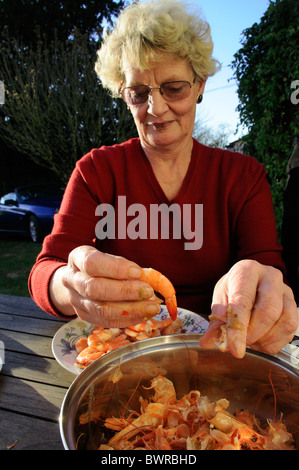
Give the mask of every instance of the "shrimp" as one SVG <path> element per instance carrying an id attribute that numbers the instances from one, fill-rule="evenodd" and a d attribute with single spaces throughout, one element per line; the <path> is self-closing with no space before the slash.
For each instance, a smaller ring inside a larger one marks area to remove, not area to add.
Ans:
<path id="1" fill-rule="evenodd" d="M 82 352 L 88 345 L 88 341 L 86 337 L 82 337 L 77 340 L 75 344 L 75 348 L 78 354 Z"/>
<path id="2" fill-rule="evenodd" d="M 175 320 L 177 317 L 177 306 L 176 293 L 174 287 L 168 278 L 158 271 L 152 268 L 142 268 L 142 274 L 140 280 L 145 282 L 149 284 L 153 289 L 161 294 L 165 298 L 165 302 L 169 313 L 172 320 Z"/>
<path id="3" fill-rule="evenodd" d="M 169 318 L 167 318 L 163 320 L 159 320 L 151 319 L 145 322 L 143 322 L 139 324 L 130 326 L 129 328 L 137 332 L 145 331 L 150 333 L 151 331 L 159 328 L 163 328 L 171 324 L 172 324 L 172 320 Z"/>
<path id="4" fill-rule="evenodd" d="M 178 333 L 181 331 L 183 323 L 180 317 L 177 317 L 176 320 L 172 321 L 170 324 L 166 325 L 162 328 L 161 333 L 163 335 L 167 335 L 171 334 Z"/>
<path id="5" fill-rule="evenodd" d="M 120 334 L 120 329 L 116 328 L 113 328 L 105 329 L 102 327 L 96 326 L 91 332 L 87 339 L 88 343 L 88 346 L 97 349 L 99 346 L 101 350 L 102 343 L 108 341 L 112 338 L 115 337 Z"/>
<path id="6" fill-rule="evenodd" d="M 114 328 L 104 328 L 96 325 L 91 331 L 88 338 L 79 338 L 75 344 L 75 348 L 78 354 L 76 361 L 81 367 L 85 367 L 102 355 L 115 349 L 126 345 L 132 342 L 138 341 L 156 336 L 175 333 L 181 330 L 182 323 L 181 319 L 179 317 L 174 321 L 170 318 L 166 318 L 163 320 L 150 319 L 137 325 L 134 325 L 124 329 Z M 97 352 L 101 354 L 96 354 Z"/>
<path id="7" fill-rule="evenodd" d="M 201 396 L 200 390 L 193 390 L 177 400 L 175 388 L 172 381 L 163 376 L 159 375 L 151 380 L 151 386 L 145 390 L 154 389 L 155 393 L 150 399 L 138 398 L 141 404 L 140 413 L 132 411 L 127 418 L 106 418 L 105 427 L 118 432 L 107 443 L 100 446 L 100 450 L 142 450 L 156 449 L 171 450 L 273 450 L 291 450 L 295 449 L 292 436 L 281 421 L 276 422 L 268 420 L 268 429 L 262 429 L 256 417 L 248 411 L 236 410 L 234 415 L 228 412 L 229 402 L 225 397 L 214 402 L 206 396 Z"/>
<path id="8" fill-rule="evenodd" d="M 151 337 L 158 336 L 161 334 L 169 334 L 164 332 L 165 329 L 174 323 L 171 318 L 167 318 L 163 320 L 157 320 L 151 319 L 136 325 L 130 326 L 125 329 L 125 334 L 130 337 L 134 341 L 143 340 Z M 173 333 L 179 330 L 179 326 L 177 323 L 171 331 Z"/>
<path id="9" fill-rule="evenodd" d="M 237 438 L 238 446 L 241 448 L 245 444 L 247 448 L 254 449 L 263 449 L 264 437 L 260 434 L 256 432 L 253 428 L 239 420 L 232 415 L 227 411 L 220 406 L 218 401 L 215 407 L 216 414 L 213 418 L 209 420 L 209 423 L 214 426 L 219 430 L 228 435 L 231 435 L 232 439 Z"/>
<path id="10" fill-rule="evenodd" d="M 76 359 L 76 362 L 81 366 L 85 367 L 100 357 L 105 353 L 104 348 L 102 348 L 102 350 L 92 348 L 88 346 L 79 353 Z"/>
<path id="11" fill-rule="evenodd" d="M 88 346 L 79 353 L 76 359 L 76 361 L 80 366 L 85 367 L 103 355 L 114 350 L 126 345 L 130 343 L 130 342 L 125 335 L 120 335 L 112 338 L 108 341 L 101 343 L 97 343 L 97 345 L 93 347 L 94 346 Z"/>
<path id="12" fill-rule="evenodd" d="M 224 352 L 228 351 L 228 339 L 227 334 L 228 330 L 237 330 L 242 331 L 244 327 L 243 326 L 237 317 L 233 312 L 232 306 L 228 305 L 226 312 L 227 316 L 225 323 L 223 319 L 218 318 L 218 316 L 212 313 L 209 317 L 210 321 L 210 325 L 206 335 L 206 341 L 209 337 L 210 339 L 214 338 L 214 342 L 216 346 L 220 351 Z"/>
<path id="13" fill-rule="evenodd" d="M 141 431 L 139 430 L 143 428 L 147 429 L 153 427 L 157 427 L 162 424 L 164 416 L 167 411 L 167 405 L 160 403 L 150 403 L 147 407 L 145 412 L 139 416 L 131 423 L 126 426 L 120 431 L 111 438 L 108 445 L 112 445 L 122 441 L 123 437 L 127 441 Z"/>
<path id="14" fill-rule="evenodd" d="M 152 380 L 152 385 L 147 389 L 152 389 L 152 387 L 155 391 L 155 394 L 153 398 L 153 401 L 157 403 L 168 404 L 172 404 L 176 402 L 176 392 L 173 384 L 172 381 L 163 376 L 159 375 Z"/>
<path id="15" fill-rule="evenodd" d="M 165 435 L 166 434 L 164 429 L 161 425 L 157 427 L 156 434 L 156 440 L 155 445 L 157 449 L 162 450 L 172 450 L 172 449 Z"/>

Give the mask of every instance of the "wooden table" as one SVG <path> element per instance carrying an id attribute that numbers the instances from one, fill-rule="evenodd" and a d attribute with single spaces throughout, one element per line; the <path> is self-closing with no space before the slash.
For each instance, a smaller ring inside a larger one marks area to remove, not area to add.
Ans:
<path id="1" fill-rule="evenodd" d="M 0 354 L 4 344 L 4 364 L 0 373 L 0 450 L 5 450 L 11 446 L 15 450 L 63 450 L 58 421 L 61 405 L 64 397 L 75 376 L 60 366 L 54 358 L 52 353 L 51 346 L 52 339 L 57 330 L 63 325 L 63 320 L 49 316 L 45 312 L 38 308 L 31 298 L 0 295 L 0 339 L 1 343 Z"/>

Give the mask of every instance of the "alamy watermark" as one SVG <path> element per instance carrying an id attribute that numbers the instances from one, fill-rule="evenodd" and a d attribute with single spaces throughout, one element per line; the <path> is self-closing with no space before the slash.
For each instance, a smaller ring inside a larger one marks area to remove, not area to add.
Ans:
<path id="1" fill-rule="evenodd" d="M 203 241 L 203 204 L 184 204 L 181 206 L 176 203 L 169 205 L 165 203 L 159 204 L 151 204 L 149 209 L 140 203 L 131 204 L 127 206 L 126 196 L 118 196 L 116 207 L 108 203 L 99 204 L 96 209 L 95 215 L 100 217 L 99 223 L 97 222 L 95 230 L 96 237 L 101 240 L 108 239 L 124 239 L 128 238 L 132 240 L 141 239 L 162 239 L 166 240 L 171 239 L 176 240 L 181 239 L 185 239 L 184 246 L 184 250 L 198 250 L 202 247 Z"/>
<path id="2" fill-rule="evenodd" d="M 0 80 L 0 105 L 4 105 L 5 103 L 5 89 L 4 82 Z"/>
<path id="3" fill-rule="evenodd" d="M 299 104 L 299 80 L 294 80 L 291 84 L 291 89 L 293 89 L 296 91 L 293 91 L 290 98 L 292 103 L 292 104 L 297 105 Z"/>

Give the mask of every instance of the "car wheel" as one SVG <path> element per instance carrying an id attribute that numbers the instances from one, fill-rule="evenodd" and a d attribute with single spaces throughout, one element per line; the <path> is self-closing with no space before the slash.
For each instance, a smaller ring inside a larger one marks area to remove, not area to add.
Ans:
<path id="1" fill-rule="evenodd" d="M 31 215 L 29 218 L 29 233 L 31 240 L 35 243 L 41 242 L 43 237 L 42 236 L 42 232 L 40 224 L 36 216 L 35 215 Z"/>

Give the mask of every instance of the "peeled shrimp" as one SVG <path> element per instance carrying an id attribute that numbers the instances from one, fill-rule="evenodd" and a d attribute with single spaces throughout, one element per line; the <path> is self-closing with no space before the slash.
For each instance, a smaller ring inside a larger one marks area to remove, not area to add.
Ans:
<path id="1" fill-rule="evenodd" d="M 75 344 L 75 348 L 78 354 L 75 362 L 81 367 L 85 367 L 101 356 L 115 349 L 133 342 L 157 336 L 178 333 L 182 326 L 182 321 L 179 316 L 174 322 L 169 318 L 162 320 L 151 319 L 136 325 L 124 329 L 112 328 L 108 329 L 98 326 L 94 327 L 87 338 L 80 338 Z"/>
<path id="2" fill-rule="evenodd" d="M 122 329 L 118 328 L 107 328 L 96 326 L 92 329 L 88 337 L 80 338 L 75 344 L 75 348 L 78 353 L 76 360 L 77 365 L 82 368 L 85 367 L 103 355 L 115 349 L 126 345 L 132 342 L 138 341 L 156 336 L 172 334 L 180 332 L 182 325 L 182 321 L 179 316 L 174 321 L 169 317 L 162 320 L 150 319 L 139 324 Z"/>
<path id="3" fill-rule="evenodd" d="M 119 335 L 121 330 L 117 328 L 112 328 L 106 329 L 102 327 L 98 326 L 95 326 L 87 338 L 88 346 L 97 349 L 98 346 L 102 347 L 102 343 L 110 340 L 118 335 Z"/>
<path id="4" fill-rule="evenodd" d="M 130 343 L 125 334 L 120 335 L 113 337 L 106 341 L 101 343 L 100 341 L 96 342 L 96 341 L 93 337 L 93 346 L 88 346 L 79 353 L 76 359 L 77 364 L 81 365 L 81 366 L 85 367 L 90 364 L 103 355 L 114 350 L 126 345 Z"/>
<path id="5" fill-rule="evenodd" d="M 102 350 L 96 349 L 94 349 L 88 346 L 79 353 L 76 359 L 76 361 L 78 364 L 86 366 L 90 364 L 97 359 L 103 355 L 105 351 L 103 346 Z"/>
<path id="6" fill-rule="evenodd" d="M 126 328 L 124 332 L 132 341 L 136 341 L 145 339 L 160 335 L 171 334 L 179 331 L 181 327 L 182 323 L 179 317 L 173 322 L 170 317 L 163 320 L 159 320 L 151 319 L 136 325 L 131 326 Z M 171 327 L 175 322 L 175 324 L 171 329 Z"/>
<path id="7" fill-rule="evenodd" d="M 145 282 L 149 284 L 153 289 L 161 294 L 165 298 L 165 302 L 170 316 L 173 321 L 177 318 L 177 306 L 176 293 L 174 287 L 168 278 L 158 271 L 152 268 L 142 268 L 142 275 L 140 280 Z"/>
<path id="8" fill-rule="evenodd" d="M 78 354 L 79 354 L 85 349 L 88 347 L 88 341 L 86 337 L 82 337 L 77 340 L 75 344 L 75 348 Z"/>

